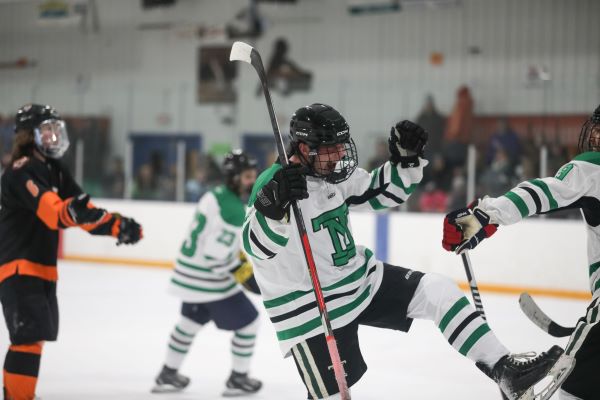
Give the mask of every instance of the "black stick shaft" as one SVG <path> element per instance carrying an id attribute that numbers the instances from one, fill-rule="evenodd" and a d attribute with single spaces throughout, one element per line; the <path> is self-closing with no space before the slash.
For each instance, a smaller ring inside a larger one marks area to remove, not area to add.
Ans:
<path id="1" fill-rule="evenodd" d="M 471 293 L 473 298 L 474 304 L 476 309 L 484 320 L 487 320 L 481 299 L 480 293 L 477 284 L 473 270 L 468 252 L 464 251 L 461 256 L 467 277 Z"/>

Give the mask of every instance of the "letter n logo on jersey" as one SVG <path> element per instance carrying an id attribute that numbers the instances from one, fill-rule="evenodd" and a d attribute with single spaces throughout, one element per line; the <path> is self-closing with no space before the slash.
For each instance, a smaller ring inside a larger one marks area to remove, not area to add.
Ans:
<path id="1" fill-rule="evenodd" d="M 353 237 L 348 226 L 348 209 L 345 203 L 337 208 L 326 212 L 311 220 L 313 231 L 317 232 L 324 228 L 328 230 L 335 251 L 332 255 L 332 259 L 335 266 L 342 266 L 347 264 L 350 259 L 356 255 L 356 251 Z"/>

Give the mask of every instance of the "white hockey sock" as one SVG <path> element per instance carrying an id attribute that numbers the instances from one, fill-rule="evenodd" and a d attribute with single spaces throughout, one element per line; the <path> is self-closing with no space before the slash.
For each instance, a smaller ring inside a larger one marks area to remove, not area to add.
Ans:
<path id="1" fill-rule="evenodd" d="M 450 344 L 461 354 L 476 362 L 482 362 L 491 367 L 503 356 L 509 354 L 509 350 L 498 340 L 485 321 L 480 316 L 454 282 L 448 278 L 437 274 L 428 273 L 423 276 L 408 307 L 408 316 L 417 319 L 426 319 L 434 321 Z"/>
<path id="2" fill-rule="evenodd" d="M 178 370 L 183 362 L 190 348 L 196 333 L 201 329 L 203 325 L 197 323 L 181 315 L 180 319 L 174 328 L 169 339 L 165 363 L 167 367 Z"/>
<path id="3" fill-rule="evenodd" d="M 240 329 L 235 331 L 231 342 L 232 362 L 232 370 L 239 373 L 247 373 L 249 369 L 254 347 L 259 324 L 259 319 L 258 316 L 255 320 L 246 326 Z"/>

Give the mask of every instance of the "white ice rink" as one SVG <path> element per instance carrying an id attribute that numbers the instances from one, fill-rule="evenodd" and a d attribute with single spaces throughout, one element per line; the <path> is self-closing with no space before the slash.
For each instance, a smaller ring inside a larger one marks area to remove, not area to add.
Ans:
<path id="1" fill-rule="evenodd" d="M 47 343 L 43 353 L 38 394 L 44 400 L 102 400 L 106 399 L 131 400 L 203 400 L 218 399 L 230 369 L 229 334 L 209 326 L 198 334 L 182 370 L 193 381 L 184 394 L 150 395 L 153 380 L 163 361 L 168 336 L 178 316 L 179 301 L 165 293 L 170 272 L 164 269 L 110 266 L 60 262 L 58 291 L 61 315 L 59 340 L 54 343 Z M 361 400 L 378 399 L 500 399 L 498 389 L 470 361 L 454 351 L 431 322 L 416 321 L 409 334 L 364 327 L 360 329 L 361 348 L 369 369 L 360 382 L 352 388 L 353 398 Z M 298 377 L 292 360 L 281 358 L 274 334 L 257 297 L 253 297 L 264 318 L 256 345 L 252 375 L 264 381 L 264 389 L 253 399 L 306 399 L 305 391 Z M 567 341 L 554 339 L 541 331 L 525 318 L 519 309 L 516 296 L 484 294 L 483 299 L 490 325 L 505 344 L 514 352 L 541 351 L 556 343 L 564 346 Z M 572 326 L 585 309 L 586 302 L 537 297 L 539 304 L 560 324 Z M 7 330 L 2 323 L 0 338 L 2 353 L 8 347 Z"/>

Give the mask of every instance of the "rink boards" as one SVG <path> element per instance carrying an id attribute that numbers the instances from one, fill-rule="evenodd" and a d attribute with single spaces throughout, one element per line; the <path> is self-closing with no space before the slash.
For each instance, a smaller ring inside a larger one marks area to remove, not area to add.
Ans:
<path id="1" fill-rule="evenodd" d="M 578 299 L 590 299 L 588 286 L 585 224 L 579 220 L 528 219 L 514 226 L 501 227 L 496 235 L 482 244 L 471 255 L 477 279 L 482 290 L 513 294 L 525 290 L 538 294 Z M 62 234 L 62 258 L 73 261 L 122 264 L 169 268 L 184 238 L 185 232 L 194 212 L 194 204 L 136 201 L 96 200 L 97 205 L 134 217 L 144 226 L 144 239 L 136 246 L 114 246 L 114 240 L 107 238 L 90 238 L 88 234 L 78 229 L 68 229 Z M 388 213 L 352 212 L 351 220 L 355 242 L 363 244 L 374 250 L 378 257 L 390 263 L 430 272 L 437 272 L 450 276 L 459 282 L 465 282 L 464 271 L 459 257 L 444 251 L 441 246 L 443 214 L 408 213 L 392 212 Z"/>

